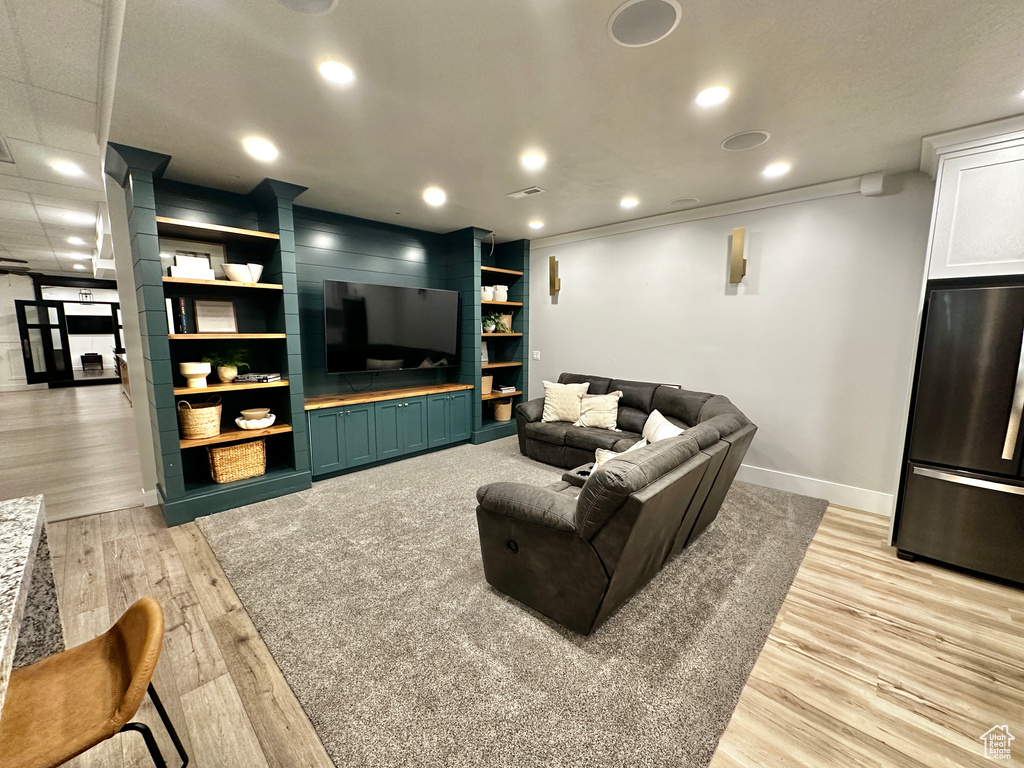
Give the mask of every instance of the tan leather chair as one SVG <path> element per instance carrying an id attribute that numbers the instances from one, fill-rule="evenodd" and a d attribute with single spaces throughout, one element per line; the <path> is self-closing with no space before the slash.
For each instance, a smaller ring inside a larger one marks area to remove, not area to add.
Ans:
<path id="1" fill-rule="evenodd" d="M 183 762 L 182 768 L 188 765 L 188 757 L 150 681 L 161 651 L 164 623 L 162 608 L 153 597 L 144 597 L 131 606 L 110 630 L 97 638 L 12 672 L 0 717 L 0 768 L 49 768 L 58 766 L 120 732 L 134 730 L 142 735 L 157 768 L 167 768 L 150 729 L 144 724 L 130 721 L 140 707 L 147 690 Z"/>

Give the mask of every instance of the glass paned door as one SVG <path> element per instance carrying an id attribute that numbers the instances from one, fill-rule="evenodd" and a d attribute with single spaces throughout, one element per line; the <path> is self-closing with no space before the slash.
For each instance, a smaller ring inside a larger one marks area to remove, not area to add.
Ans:
<path id="1" fill-rule="evenodd" d="M 26 301 L 16 300 L 15 305 L 27 382 L 31 384 L 68 380 L 73 376 L 66 323 L 62 303 L 57 301 Z"/>

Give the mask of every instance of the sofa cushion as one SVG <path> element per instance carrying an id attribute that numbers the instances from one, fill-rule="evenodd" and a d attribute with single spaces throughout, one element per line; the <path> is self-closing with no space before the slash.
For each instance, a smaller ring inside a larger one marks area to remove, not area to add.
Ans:
<path id="1" fill-rule="evenodd" d="M 568 422 L 530 422 L 523 425 L 524 434 L 529 438 L 554 445 L 561 446 L 565 444 L 565 436 L 567 431 L 573 427 Z"/>
<path id="2" fill-rule="evenodd" d="M 590 383 L 588 394 L 606 394 L 609 390 L 610 378 L 588 375 L 568 373 L 563 372 L 558 379 L 558 383 L 568 384 L 577 383 Z"/>
<path id="3" fill-rule="evenodd" d="M 654 383 L 641 382 L 622 380 L 613 380 L 609 386 L 613 390 L 621 390 L 623 394 L 619 405 L 641 410 L 645 413 L 651 413 L 654 394 L 659 385 Z"/>
<path id="4" fill-rule="evenodd" d="M 617 428 L 639 434 L 642 430 L 648 416 L 647 412 L 634 408 L 624 406 L 620 397 L 617 419 Z"/>
<path id="5" fill-rule="evenodd" d="M 691 426 L 697 424 L 700 420 L 701 409 L 712 396 L 711 394 L 691 391 L 663 385 L 658 387 L 655 393 L 651 410 L 656 409 L 670 420 L 676 419 L 682 422 L 681 426 Z"/>
<path id="6" fill-rule="evenodd" d="M 702 407 L 699 416 L 699 422 L 708 424 L 715 427 L 723 438 L 728 436 L 750 423 L 749 419 L 724 396 L 720 395 L 714 395 L 708 399 Z"/>
<path id="7" fill-rule="evenodd" d="M 615 430 L 618 407 L 618 402 L 622 394 L 619 390 L 602 395 L 596 395 L 584 394 L 581 400 L 581 412 L 580 419 L 575 422 L 575 426 L 592 427 L 609 430 Z"/>
<path id="8" fill-rule="evenodd" d="M 573 384 L 560 384 L 547 381 L 543 381 L 544 391 L 544 403 L 542 415 L 542 422 L 566 422 L 573 423 L 579 420 L 580 416 L 582 396 L 587 393 L 589 383 Z"/>
<path id="9" fill-rule="evenodd" d="M 603 449 L 596 449 L 595 456 L 594 468 L 598 468 L 611 460 L 619 457 L 626 453 L 648 446 L 647 440 L 642 439 L 634 443 L 621 452 Z"/>
<path id="10" fill-rule="evenodd" d="M 619 435 L 620 439 L 615 444 L 612 449 L 617 452 L 623 452 L 633 445 L 643 439 L 641 434 L 634 433 L 620 432 Z"/>
<path id="11" fill-rule="evenodd" d="M 564 440 L 566 445 L 594 452 L 597 448 L 612 449 L 617 441 L 622 437 L 622 433 L 593 427 L 580 427 L 572 426 L 567 428 Z"/>
<path id="12" fill-rule="evenodd" d="M 668 421 L 658 410 L 653 410 L 643 428 L 642 435 L 650 443 L 655 443 L 667 439 L 678 436 L 684 432 L 684 428 L 678 426 Z"/>
<path id="13" fill-rule="evenodd" d="M 682 436 L 638 449 L 607 463 L 592 473 L 582 489 L 575 513 L 575 525 L 577 533 L 588 540 L 594 536 L 611 516 L 617 512 L 631 494 L 653 482 L 697 454 L 699 450 L 695 440 Z"/>
<path id="14" fill-rule="evenodd" d="M 719 442 L 720 438 L 720 434 L 717 428 L 710 422 L 704 422 L 686 430 L 685 434 L 696 441 L 700 449 L 703 450 L 712 446 Z"/>

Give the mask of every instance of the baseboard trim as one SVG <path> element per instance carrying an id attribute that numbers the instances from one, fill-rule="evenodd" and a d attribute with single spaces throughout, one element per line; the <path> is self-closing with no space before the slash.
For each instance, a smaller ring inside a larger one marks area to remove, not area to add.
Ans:
<path id="1" fill-rule="evenodd" d="M 159 503 L 159 496 L 158 491 L 155 489 L 147 490 L 143 489 L 142 502 L 142 506 L 148 507 L 157 506 Z"/>
<path id="2" fill-rule="evenodd" d="M 743 464 L 737 474 L 737 479 L 771 488 L 814 497 L 827 499 L 830 503 L 887 517 L 891 516 L 895 500 L 893 495 L 851 486 Z"/>

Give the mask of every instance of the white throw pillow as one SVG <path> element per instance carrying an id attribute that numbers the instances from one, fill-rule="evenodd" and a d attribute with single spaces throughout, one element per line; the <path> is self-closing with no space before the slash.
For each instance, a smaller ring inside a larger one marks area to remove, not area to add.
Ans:
<path id="1" fill-rule="evenodd" d="M 592 427 L 610 430 L 616 430 L 618 402 L 622 394 L 621 390 L 601 395 L 583 394 L 581 402 L 581 416 L 573 425 L 584 427 Z"/>
<path id="2" fill-rule="evenodd" d="M 594 470 L 598 468 L 609 460 L 623 455 L 631 451 L 647 446 L 649 441 L 642 439 L 631 446 L 624 451 L 620 452 L 598 448 L 595 452 L 595 461 Z"/>
<path id="3" fill-rule="evenodd" d="M 655 409 L 650 414 L 644 426 L 642 433 L 644 438 L 653 443 L 683 434 L 685 430 L 675 425 L 670 422 Z"/>
<path id="4" fill-rule="evenodd" d="M 545 396 L 542 418 L 542 422 L 551 422 L 562 421 L 574 423 L 581 417 L 581 398 L 589 389 L 589 382 L 578 384 L 560 384 L 547 381 L 543 381 Z"/>

